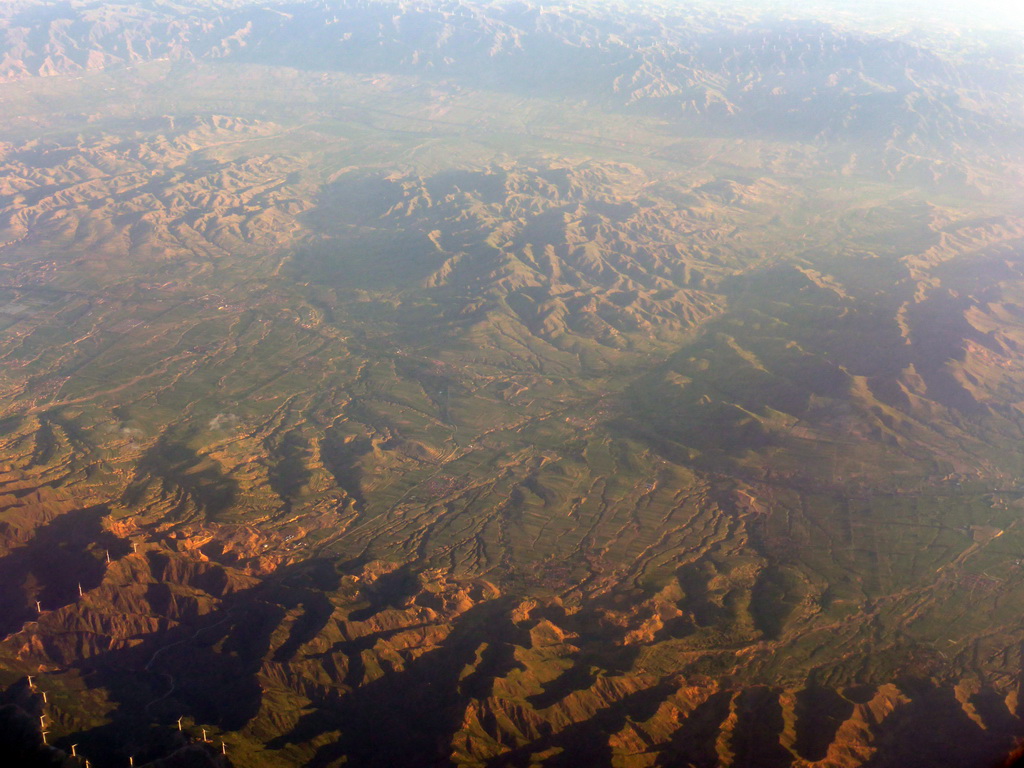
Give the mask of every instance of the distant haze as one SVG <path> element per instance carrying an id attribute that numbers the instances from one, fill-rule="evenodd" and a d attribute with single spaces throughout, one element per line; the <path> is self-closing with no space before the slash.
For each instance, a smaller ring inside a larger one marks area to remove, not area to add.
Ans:
<path id="1" fill-rule="evenodd" d="M 1011 28 L 1024 32 L 1024 4 L 1017 0 L 905 0 L 868 0 L 864 2 L 850 2 L 846 0 L 828 0 L 824 3 L 807 0 L 792 0 L 782 3 L 771 3 L 783 7 L 791 6 L 799 10 L 834 8 L 855 17 L 871 20 L 896 22 L 910 26 L 964 26 L 986 28 Z"/>
<path id="2" fill-rule="evenodd" d="M 882 24 L 895 24 L 905 28 L 962 27 L 1024 32 L 1024 2 L 1018 0 L 866 0 L 859 2 L 853 0 L 727 0 L 710 3 L 715 6 L 752 7 L 785 14 L 791 13 L 835 20 L 836 16 L 871 25 Z"/>
<path id="3" fill-rule="evenodd" d="M 1024 0 L 697 0 L 652 0 L 648 3 L 637 0 L 608 0 L 613 4 L 634 8 L 641 5 L 683 7 L 696 4 L 721 9 L 735 8 L 758 9 L 774 13 L 815 17 L 833 21 L 844 18 L 863 26 L 895 25 L 903 29 L 970 28 L 1018 32 L 1024 34 Z M 190 7 L 241 7 L 251 4 L 245 0 L 193 0 L 182 5 L 171 0 L 153 0 L 137 3 L 121 1 L 112 5 L 137 5 L 161 7 L 168 9 Z M 51 0 L 3 0 L 0 4 L 0 17 L 33 6 L 71 6 L 84 7 L 96 4 L 90 0 L 74 0 L 70 4 Z M 584 6 L 595 0 L 581 0 L 574 2 L 563 0 L 528 0 L 525 4 L 552 7 Z M 308 2 L 314 5 L 313 0 L 269 0 L 264 5 L 289 4 Z"/>

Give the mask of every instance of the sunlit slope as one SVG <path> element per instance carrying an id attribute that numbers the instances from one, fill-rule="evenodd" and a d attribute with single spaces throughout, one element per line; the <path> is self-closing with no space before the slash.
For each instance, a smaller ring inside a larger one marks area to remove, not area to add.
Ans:
<path id="1" fill-rule="evenodd" d="M 27 713 L 48 712 L 53 730 L 73 735 L 79 750 L 110 761 L 129 753 L 141 760 L 176 750 L 182 760 L 188 738 L 225 739 L 232 762 L 254 765 L 329 764 L 346 755 L 369 765 L 418 764 L 442 742 L 456 764 L 480 765 L 591 760 L 600 764 L 649 765 L 796 764 L 987 765 L 1018 730 L 1015 696 L 998 693 L 1016 680 L 1013 659 L 1000 660 L 1001 638 L 986 621 L 981 645 L 953 638 L 944 649 L 884 640 L 900 636 L 908 607 L 920 632 L 920 594 L 882 600 L 865 614 L 836 614 L 844 598 L 836 595 L 833 619 L 796 646 L 747 630 L 725 630 L 743 615 L 751 559 L 725 545 L 656 594 L 589 600 L 578 607 L 509 598 L 487 581 L 457 580 L 431 569 L 418 575 L 377 565 L 339 570 L 321 559 L 261 575 L 216 562 L 260 541 L 236 531 L 232 549 L 191 537 L 153 545 L 123 527 L 105 535 L 84 524 L 103 513 L 68 512 L 34 530 L 33 545 L 10 550 L 3 561 L 10 575 L 39 573 L 48 609 L 5 642 L 11 666 L 32 672 L 47 701 L 18 681 L 4 696 Z M 846 674 L 827 664 L 809 680 L 794 680 L 794 647 L 820 661 L 817 650 L 839 646 L 851 662 Z M 970 660 L 979 651 L 988 657 L 983 683 L 972 671 L 959 679 L 941 671 Z M 795 592 L 784 571 L 760 585 L 758 599 Z M 971 597 L 987 601 L 1004 587 L 979 576 Z M 870 672 L 857 661 L 865 645 L 873 650 Z M 24 518 L 41 509 L 28 500 L 15 509 Z M 45 559 L 54 546 L 64 549 L 60 564 Z M 937 723 L 943 727 L 923 743 L 918 734 Z M 896 676 L 896 683 L 865 683 Z M 783 648 L 789 663 L 778 669 Z M 175 723 L 186 710 L 182 732 Z M 978 630 L 960 623 L 957 632 Z M 80 598 L 74 580 L 83 579 Z"/>
<path id="2" fill-rule="evenodd" d="M 716 4 L 652 5 L 632 10 L 598 3 L 561 7 L 475 2 L 419 3 L 396 10 L 390 3 L 337 2 L 281 2 L 268 9 L 243 3 L 195 1 L 174 6 L 89 0 L 72 6 L 35 3 L 12 4 L 0 19 L 0 78 L 10 82 L 55 75 L 73 75 L 152 62 L 224 61 L 304 70 L 422 77 L 434 85 L 496 90 L 521 96 L 577 99 L 630 115 L 653 115 L 700 134 L 828 143 L 849 170 L 919 183 L 968 184 L 990 189 L 1021 148 L 1015 107 L 1024 77 L 1019 48 L 996 35 L 971 39 L 889 37 L 860 31 L 851 23 L 830 25 L 739 3 L 725 10 Z"/>
<path id="3" fill-rule="evenodd" d="M 174 719 L 217 725 L 254 765 L 360 755 L 372 765 L 412 756 L 378 752 L 362 729 L 393 704 L 399 689 L 438 685 L 447 715 L 427 728 L 467 764 L 518 761 L 517 754 L 588 754 L 595 760 L 672 765 L 681 753 L 700 766 L 771 750 L 781 766 L 794 759 L 859 765 L 892 739 L 879 760 L 906 763 L 904 723 L 944 720 L 970 760 L 997 753 L 1015 727 L 1015 705 L 995 701 L 1013 687 L 1012 660 L 986 651 L 1009 643 L 1018 609 L 1014 429 L 1018 220 L 1011 215 L 966 217 L 958 209 L 880 201 L 819 214 L 798 251 L 786 237 L 810 205 L 794 180 L 763 181 L 727 168 L 717 180 L 666 171 L 662 166 L 536 154 L 513 164 L 501 160 L 394 174 L 306 171 L 281 143 L 290 128 L 215 119 L 158 123 L 137 138 L 134 158 L 175 145 L 183 168 L 101 204 L 121 206 L 135 236 L 87 226 L 100 191 L 131 177 L 131 166 L 75 171 L 90 182 L 41 195 L 31 186 L 70 173 L 57 146 L 11 151 L 22 192 L 11 208 L 5 453 L 14 473 L 5 520 L 20 527 L 8 562 L 11 671 L 44 665 L 67 692 L 53 694 L 66 731 L 111 750 L 120 732 Z M 110 713 L 113 732 L 76 706 L 79 675 L 112 668 L 130 669 L 90 711 Z M 67 238 L 81 254 L 60 271 L 34 255 L 49 239 Z M 114 263 L 121 288 L 97 296 L 97 274 Z M 483 664 L 471 683 L 446 682 L 449 666 Z M 154 755 L 175 747 L 175 739 L 137 742 Z M 241 646 L 255 620 L 268 640 Z M 404 703 L 415 721 L 432 699 Z M 259 221 L 284 221 L 261 241 Z"/>
<path id="4" fill-rule="evenodd" d="M 669 407 L 651 416 L 666 436 L 723 454 L 739 455 L 744 449 L 782 447 L 790 454 L 801 441 L 832 440 L 836 457 L 862 450 L 888 451 L 916 462 L 935 461 L 935 471 L 953 474 L 968 471 L 960 462 L 968 456 L 989 472 L 1015 478 L 1020 468 L 1010 448 L 1019 437 L 1020 365 L 1017 357 L 1021 340 L 1018 251 L 1022 233 L 1021 219 L 997 217 L 958 224 L 932 220 L 934 210 L 924 207 L 899 209 L 905 218 L 891 232 L 893 241 L 916 235 L 924 240 L 920 251 L 900 256 L 882 241 L 872 251 L 801 254 L 798 259 L 744 276 L 729 284 L 730 316 L 709 326 L 700 341 L 686 348 L 637 388 L 637 396 Z M 734 438 L 704 431 L 708 423 L 734 423 Z M 848 466 L 834 471 L 849 481 L 864 476 Z"/>
<path id="5" fill-rule="evenodd" d="M 1014 65 L 983 56 L 984 40 L 951 54 L 820 25 L 774 25 L 705 13 L 683 18 L 477 5 L 353 6 L 328 26 L 321 6 L 300 3 L 272 10 L 206 4 L 199 8 L 54 7 L 49 17 L 8 15 L 0 156 L 0 625 L 0 738 L 40 755 L 38 718 L 45 713 L 50 743 L 101 764 L 217 764 L 221 738 L 233 765 L 979 766 L 998 764 L 1024 732 L 1019 704 L 1022 590 L 1022 212 L 1013 184 L 1021 166 L 1014 140 Z M 537 79 L 553 63 L 586 64 L 577 80 Z M 90 47 L 121 58 L 83 60 Z"/>

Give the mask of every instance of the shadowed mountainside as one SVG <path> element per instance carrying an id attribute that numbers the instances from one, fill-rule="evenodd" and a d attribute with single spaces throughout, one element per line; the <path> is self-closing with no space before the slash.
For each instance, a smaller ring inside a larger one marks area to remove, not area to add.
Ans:
<path id="1" fill-rule="evenodd" d="M 0 545 L 0 741 L 42 765 L 66 765 L 72 744 L 95 764 L 294 766 L 711 766 L 988 768 L 1004 762 L 1024 737 L 1021 707 L 1024 309 L 1020 59 L 984 36 L 913 38 L 738 9 L 553 7 L 508 3 L 87 3 L 7 3 L 0 13 Z"/>

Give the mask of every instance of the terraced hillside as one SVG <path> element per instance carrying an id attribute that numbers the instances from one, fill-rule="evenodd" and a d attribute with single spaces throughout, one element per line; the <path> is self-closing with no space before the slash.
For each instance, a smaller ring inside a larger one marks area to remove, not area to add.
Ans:
<path id="1" fill-rule="evenodd" d="M 1020 59 L 997 36 L 919 37 L 710 6 L 630 10 L 469 3 L 14 3 L 0 10 L 0 644 L 0 752 L 35 765 L 106 765 L 369 766 L 999 766 L 1024 739 L 1022 703 L 1024 306 Z"/>

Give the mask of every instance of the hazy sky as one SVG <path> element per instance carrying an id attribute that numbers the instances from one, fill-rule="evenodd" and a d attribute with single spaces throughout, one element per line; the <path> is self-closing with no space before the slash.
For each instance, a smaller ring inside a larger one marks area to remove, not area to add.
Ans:
<path id="1" fill-rule="evenodd" d="M 989 28 L 1010 28 L 1024 30 L 1024 0 L 762 0 L 765 5 L 822 15 L 825 9 L 831 9 L 863 19 L 871 19 L 884 22 L 897 21 L 903 24 L 931 26 L 977 26 Z"/>

